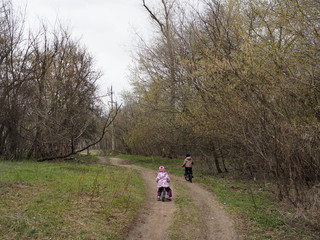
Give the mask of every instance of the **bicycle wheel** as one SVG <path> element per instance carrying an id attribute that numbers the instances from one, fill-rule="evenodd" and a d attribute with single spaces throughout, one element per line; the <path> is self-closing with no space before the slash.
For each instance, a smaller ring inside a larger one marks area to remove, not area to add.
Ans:
<path id="1" fill-rule="evenodd" d="M 163 188 L 161 195 L 161 200 L 164 201 L 165 200 L 166 192 L 165 188 Z"/>
<path id="2" fill-rule="evenodd" d="M 189 172 L 188 176 L 189 174 L 189 180 L 191 184 L 192 182 L 192 176 Z"/>
<path id="3" fill-rule="evenodd" d="M 189 174 L 188 174 L 184 176 L 186 181 L 189 181 Z"/>

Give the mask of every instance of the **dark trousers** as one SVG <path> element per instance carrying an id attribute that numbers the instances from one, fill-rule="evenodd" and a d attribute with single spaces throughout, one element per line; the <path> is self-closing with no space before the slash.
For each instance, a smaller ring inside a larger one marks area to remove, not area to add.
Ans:
<path id="1" fill-rule="evenodd" d="M 170 187 L 166 187 L 165 189 L 167 192 L 168 197 L 172 197 L 172 189 L 171 191 Z M 157 196 L 161 196 L 161 192 L 162 193 L 164 187 L 159 187 L 158 189 Z"/>
<path id="2" fill-rule="evenodd" d="M 193 178 L 192 167 L 185 167 L 185 172 L 184 176 L 186 176 L 189 172 Z"/>

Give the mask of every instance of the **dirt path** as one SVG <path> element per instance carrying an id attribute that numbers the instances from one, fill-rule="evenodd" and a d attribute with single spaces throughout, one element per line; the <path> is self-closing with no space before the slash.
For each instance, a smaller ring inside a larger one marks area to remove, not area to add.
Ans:
<path id="1" fill-rule="evenodd" d="M 199 184 L 195 183 L 190 184 L 183 179 L 179 177 L 171 177 L 174 183 L 182 184 L 185 188 L 188 188 L 187 192 L 192 192 L 192 199 L 195 204 L 200 207 L 202 211 L 202 215 L 204 218 L 206 226 L 204 226 L 207 236 L 205 236 L 201 239 L 212 240 L 238 240 L 242 239 L 235 233 L 234 224 L 231 218 L 227 214 L 223 208 L 215 199 L 214 195 L 204 188 Z"/>
<path id="2" fill-rule="evenodd" d="M 237 236 L 232 219 L 228 216 L 223 208 L 215 199 L 212 193 L 203 188 L 200 184 L 194 183 L 190 184 L 180 177 L 171 176 L 172 182 L 171 187 L 173 191 L 173 202 L 166 202 L 156 201 L 156 184 L 155 182 L 156 172 L 151 170 L 133 165 L 127 165 L 124 159 L 113 158 L 109 160 L 109 164 L 129 167 L 137 170 L 142 176 L 144 180 L 147 197 L 146 204 L 139 214 L 136 224 L 125 239 L 132 240 L 168 240 L 167 231 L 173 219 L 173 215 L 176 209 L 174 202 L 174 197 L 176 192 L 174 187 L 177 183 L 188 189 L 187 192 L 192 192 L 192 196 L 190 197 L 193 201 L 202 211 L 202 215 L 206 223 L 204 227 L 205 229 L 206 236 L 202 236 L 202 240 L 240 240 L 242 237 Z M 106 163 L 106 160 L 102 157 L 100 157 L 100 161 Z"/>

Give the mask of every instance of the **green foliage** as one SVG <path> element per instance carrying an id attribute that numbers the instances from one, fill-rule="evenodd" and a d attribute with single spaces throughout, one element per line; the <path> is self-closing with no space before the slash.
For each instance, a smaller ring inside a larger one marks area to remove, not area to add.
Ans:
<path id="1" fill-rule="evenodd" d="M 142 181 L 137 173 L 132 170 L 113 166 L 58 162 L 57 163 L 8 162 L 0 161 L 0 191 L 1 195 L 0 220 L 1 239 L 29 239 L 30 235 L 34 239 L 56 238 L 63 239 L 84 239 L 88 238 L 109 239 L 119 239 L 132 220 L 134 215 L 144 198 L 144 191 Z"/>

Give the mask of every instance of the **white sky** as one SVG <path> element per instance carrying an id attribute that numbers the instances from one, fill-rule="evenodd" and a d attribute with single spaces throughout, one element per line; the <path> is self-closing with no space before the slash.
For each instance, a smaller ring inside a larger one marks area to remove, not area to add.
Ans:
<path id="1" fill-rule="evenodd" d="M 71 36 L 76 39 L 80 39 L 80 43 L 86 46 L 89 52 L 95 59 L 95 66 L 103 72 L 103 77 L 99 80 L 98 84 L 101 90 L 101 94 L 105 94 L 112 84 L 117 96 L 122 90 L 130 90 L 129 80 L 127 78 L 129 72 L 128 67 L 131 62 L 130 56 L 133 46 L 136 31 L 146 38 L 151 29 L 150 17 L 142 5 L 142 0 L 12 0 L 15 9 L 26 7 L 26 13 L 27 25 L 38 27 L 41 20 L 54 26 L 58 18 L 62 25 L 71 29 Z"/>

